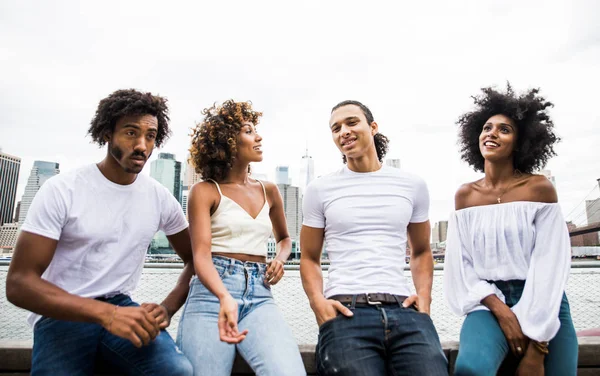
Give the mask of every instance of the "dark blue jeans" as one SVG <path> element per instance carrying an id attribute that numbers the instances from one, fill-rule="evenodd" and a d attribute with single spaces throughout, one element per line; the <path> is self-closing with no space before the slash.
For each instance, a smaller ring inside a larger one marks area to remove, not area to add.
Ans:
<path id="1" fill-rule="evenodd" d="M 437 332 L 429 315 L 417 312 L 414 308 L 404 308 L 398 305 L 389 304 L 376 306 L 347 304 L 354 314 L 353 318 L 340 315 L 322 324 L 319 330 L 319 337 L 316 351 L 318 375 L 376 376 L 381 375 L 448 375 L 448 364 L 442 349 Z"/>
<path id="2" fill-rule="evenodd" d="M 506 339 L 495 317 L 489 310 L 479 310 L 468 314 L 461 329 L 459 351 L 454 370 L 454 374 L 459 376 L 464 375 L 496 375 L 501 366 L 503 371 L 514 371 L 518 365 L 518 359 L 511 353 Z M 544 363 L 545 375 L 568 376 L 573 376 L 577 374 L 578 344 L 576 333 L 571 318 L 569 304 L 565 293 L 562 300 L 559 312 L 560 328 L 557 334 L 549 343 L 549 353 L 545 358 Z M 525 282 L 520 280 L 493 282 L 505 296 L 507 305 L 511 307 L 517 303 L 521 297 Z"/>
<path id="3" fill-rule="evenodd" d="M 169 334 L 164 330 L 147 346 L 138 349 L 129 341 L 113 335 L 98 324 L 62 321 L 44 317 L 35 324 L 31 375 L 66 375 L 70 376 L 79 375 L 93 375 L 96 362 L 108 364 L 115 372 L 131 375 L 192 375 L 192 365 L 176 346 Z M 120 306 L 139 306 L 126 295 L 118 295 L 105 301 Z"/>

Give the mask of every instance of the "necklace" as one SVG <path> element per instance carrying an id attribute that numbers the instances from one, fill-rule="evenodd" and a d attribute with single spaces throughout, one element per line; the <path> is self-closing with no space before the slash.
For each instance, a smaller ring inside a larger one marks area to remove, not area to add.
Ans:
<path id="1" fill-rule="evenodd" d="M 498 204 L 502 203 L 501 197 L 508 191 L 508 189 L 515 185 L 510 183 L 501 191 L 500 195 L 497 196 L 497 200 L 496 198 Z M 517 180 L 517 182 L 522 175 L 522 173 L 517 169 L 515 169 L 513 173 L 513 177 L 518 179 Z"/>

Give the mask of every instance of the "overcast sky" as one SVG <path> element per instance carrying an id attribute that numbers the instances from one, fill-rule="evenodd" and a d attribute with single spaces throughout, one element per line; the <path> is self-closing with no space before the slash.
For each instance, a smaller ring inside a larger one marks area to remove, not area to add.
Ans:
<path id="1" fill-rule="evenodd" d="M 479 178 L 459 159 L 455 123 L 460 114 L 472 108 L 471 95 L 478 94 L 480 87 L 495 85 L 503 87 L 508 79 L 518 92 L 536 86 L 555 106 L 551 113 L 562 141 L 556 148 L 558 155 L 547 166 L 556 177 L 558 194 L 565 215 L 583 223 L 581 201 L 591 192 L 600 176 L 600 123 L 598 90 L 600 83 L 600 4 L 596 1 L 422 1 L 418 2 L 314 1 L 239 2 L 115 1 L 85 2 L 75 1 L 27 1 L 5 0 L 0 3 L 0 141 L 3 151 L 22 158 L 18 201 L 21 197 L 34 160 L 59 161 L 62 172 L 102 159 L 106 151 L 91 144 L 86 132 L 99 100 L 118 88 L 134 88 L 163 95 L 169 98 L 173 136 L 161 150 L 173 153 L 183 162 L 189 146 L 189 129 L 201 119 L 201 109 L 226 99 L 251 100 L 264 115 L 258 129 L 263 137 L 264 161 L 253 168 L 273 179 L 276 165 L 290 165 L 295 184 L 306 144 L 315 161 L 317 176 L 339 169 L 342 160 L 327 127 L 331 107 L 344 99 L 358 99 L 370 107 L 382 133 L 391 138 L 389 158 L 401 158 L 402 168 L 424 177 L 431 193 L 431 221 L 445 220 L 453 207 L 454 192 L 461 183 Z M 588 197 L 597 196 L 598 188 Z"/>

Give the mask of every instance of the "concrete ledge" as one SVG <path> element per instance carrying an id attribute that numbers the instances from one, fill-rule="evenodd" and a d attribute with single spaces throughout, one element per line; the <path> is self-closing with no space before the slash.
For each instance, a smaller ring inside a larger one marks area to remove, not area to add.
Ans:
<path id="1" fill-rule="evenodd" d="M 32 341 L 6 341 L 0 340 L 0 375 L 4 376 L 11 375 L 28 375 L 31 365 Z M 600 375 L 600 337 L 578 337 L 579 343 L 578 375 L 582 376 L 595 375 Z M 299 346 L 302 358 L 308 375 L 316 375 L 315 352 L 315 345 L 301 344 Z M 458 354 L 458 342 L 445 342 L 441 344 L 449 361 L 450 374 L 452 374 L 456 358 Z M 234 365 L 232 375 L 254 375 L 251 369 L 241 357 L 237 355 Z M 102 364 L 97 364 L 97 375 L 115 375 Z M 511 364 L 504 364 L 498 375 L 511 374 L 509 370 Z"/>

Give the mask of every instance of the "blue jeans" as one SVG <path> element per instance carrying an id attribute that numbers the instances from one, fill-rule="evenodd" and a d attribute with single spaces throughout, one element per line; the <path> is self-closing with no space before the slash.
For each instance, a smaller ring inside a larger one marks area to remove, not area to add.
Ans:
<path id="1" fill-rule="evenodd" d="M 454 375 L 496 375 L 500 367 L 514 371 L 518 365 L 518 360 L 510 351 L 508 343 L 495 317 L 490 311 L 480 310 L 468 314 L 461 329 L 459 351 L 454 370 Z M 544 361 L 545 375 L 569 376 L 577 374 L 578 344 L 576 333 L 571 318 L 569 304 L 565 293 L 563 296 L 559 312 L 560 328 L 557 334 L 549 343 L 549 352 Z M 525 282 L 520 280 L 498 281 L 493 282 L 505 295 L 507 305 L 511 307 L 517 303 L 521 296 Z"/>
<path id="2" fill-rule="evenodd" d="M 322 324 L 319 329 L 319 337 L 316 353 L 318 375 L 374 376 L 381 375 L 448 375 L 448 363 L 442 349 L 437 332 L 429 315 L 417 312 L 413 307 L 405 308 L 399 305 L 382 305 L 374 306 L 359 304 L 346 304 L 355 314 L 351 317 L 340 315 Z"/>
<path id="3" fill-rule="evenodd" d="M 190 363 L 176 346 L 174 342 L 167 332 L 163 330 L 149 345 L 137 348 L 129 341 L 111 334 L 100 325 L 91 323 L 73 322 L 52 319 L 44 316 L 35 324 L 31 375 L 63 375 L 67 376 L 82 375 L 93 375 L 96 362 L 106 363 L 117 372 L 129 375 L 192 375 L 192 368 Z M 139 306 L 126 295 L 118 295 L 104 301 L 119 306 Z"/>
<path id="4" fill-rule="evenodd" d="M 221 342 L 218 329 L 218 316 L 220 305 L 218 298 L 207 289 L 197 278 L 193 277 L 185 307 L 180 320 L 177 339 L 177 343 L 193 365 L 194 375 L 223 376 L 230 376 L 237 350 L 257 375 L 287 376 L 306 375 L 298 346 L 289 327 L 274 301 L 270 288 L 264 281 L 266 268 L 265 263 L 243 262 L 230 258 L 213 256 L 213 262 L 226 288 L 239 305 L 238 327 L 240 331 L 248 329 L 248 334 L 242 342 L 236 345 Z"/>

